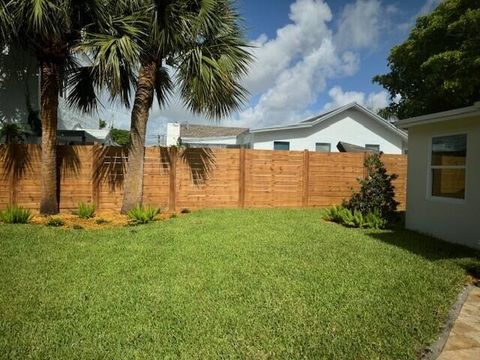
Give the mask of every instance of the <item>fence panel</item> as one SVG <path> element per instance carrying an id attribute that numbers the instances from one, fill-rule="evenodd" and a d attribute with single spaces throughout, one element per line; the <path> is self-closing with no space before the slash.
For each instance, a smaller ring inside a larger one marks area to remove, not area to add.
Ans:
<path id="1" fill-rule="evenodd" d="M 165 209 L 178 210 L 185 208 L 286 207 L 324 207 L 338 204 L 350 197 L 352 189 L 358 190 L 358 179 L 365 176 L 364 153 L 326 153 L 287 151 L 265 151 L 261 150 L 192 148 L 183 149 L 154 147 L 146 149 L 144 175 L 144 203 Z M 120 210 L 128 159 L 127 151 L 123 148 L 95 146 L 58 146 L 58 172 L 60 208 L 64 211 L 71 211 L 82 201 L 96 203 L 99 210 Z M 40 201 L 40 168 L 41 150 L 39 145 L 18 145 L 12 146 L 0 145 L 0 210 L 13 203 L 37 211 Z M 383 155 L 382 159 L 390 173 L 396 173 L 399 177 L 394 181 L 397 199 L 401 204 L 400 209 L 405 209 L 407 157 L 403 155 Z"/>

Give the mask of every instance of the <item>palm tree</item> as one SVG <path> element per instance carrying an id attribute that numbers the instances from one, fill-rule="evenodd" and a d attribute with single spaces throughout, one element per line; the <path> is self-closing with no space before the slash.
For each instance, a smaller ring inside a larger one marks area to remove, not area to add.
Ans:
<path id="1" fill-rule="evenodd" d="M 57 140 L 57 118 L 59 98 L 59 92 L 63 86 L 72 89 L 67 102 L 86 111 L 92 110 L 96 104 L 94 88 L 99 86 L 95 76 L 94 68 L 89 64 L 82 64 L 82 59 L 77 53 L 87 30 L 101 33 L 106 32 L 115 34 L 117 38 L 122 38 L 123 34 L 127 35 L 124 41 L 126 43 L 135 38 L 136 34 L 127 32 L 134 27 L 129 26 L 128 20 L 115 18 L 116 11 L 125 0 L 114 1 L 98 0 L 37 0 L 33 1 L 17 0 L 0 0 L 0 45 L 11 49 L 19 46 L 24 48 L 37 58 L 40 71 L 40 113 L 42 136 L 41 182 L 41 194 L 40 213 L 45 214 L 58 213 L 56 148 Z M 123 89 L 119 89 L 116 93 L 121 94 Z M 115 50 L 121 54 L 122 48 Z M 124 69 L 120 69 L 123 75 Z"/>
<path id="2" fill-rule="evenodd" d="M 194 113 L 203 114 L 211 118 L 220 118 L 235 110 L 246 98 L 246 91 L 239 83 L 240 78 L 246 73 L 251 57 L 240 25 L 239 16 L 234 9 L 230 0 L 132 0 L 124 10 L 127 14 L 137 12 L 146 7 L 148 11 L 143 11 L 142 31 L 149 35 L 137 44 L 141 47 L 131 119 L 130 140 L 127 171 L 124 187 L 123 214 L 142 202 L 145 143 L 146 132 L 150 109 L 156 96 L 160 108 L 166 106 L 169 98 L 177 87 L 185 106 Z M 94 35 L 86 50 L 95 53 L 95 62 L 99 73 L 109 78 L 118 72 L 116 64 L 109 61 L 108 38 L 104 41 Z M 120 89 L 109 86 L 114 94 Z M 118 61 L 120 65 L 126 62 Z M 124 86 L 126 82 L 118 85 Z"/>

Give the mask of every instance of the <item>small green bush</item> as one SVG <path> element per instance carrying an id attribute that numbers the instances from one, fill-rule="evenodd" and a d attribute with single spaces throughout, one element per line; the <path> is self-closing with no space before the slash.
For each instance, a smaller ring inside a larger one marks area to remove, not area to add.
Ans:
<path id="1" fill-rule="evenodd" d="M 333 222 L 341 224 L 345 226 L 357 228 L 382 229 L 386 228 L 388 223 L 380 214 L 379 212 L 370 212 L 364 215 L 360 211 L 356 210 L 353 211 L 347 208 L 339 206 L 334 206 L 334 207 L 327 209 L 323 217 L 324 220 Z"/>
<path id="2" fill-rule="evenodd" d="M 5 210 L 0 213 L 0 221 L 9 224 L 28 224 L 31 219 L 32 215 L 30 210 L 26 209 L 16 206 L 10 206 Z"/>
<path id="3" fill-rule="evenodd" d="M 89 219 L 94 217 L 96 208 L 95 204 L 93 204 L 81 202 L 80 204 L 79 202 L 77 214 L 80 218 L 85 219 Z"/>
<path id="4" fill-rule="evenodd" d="M 150 206 L 137 205 L 134 209 L 130 210 L 127 214 L 132 224 L 146 224 L 155 220 L 156 217 L 159 213 L 161 211 L 157 208 L 149 207 Z"/>
<path id="5" fill-rule="evenodd" d="M 65 225 L 65 224 L 64 220 L 58 217 L 52 216 L 50 217 L 49 217 L 46 224 L 47 226 L 56 227 L 61 227 Z"/>
<path id="6" fill-rule="evenodd" d="M 395 199 L 395 189 L 392 183 L 398 176 L 394 174 L 387 174 L 387 171 L 381 159 L 381 154 L 371 154 L 365 160 L 364 165 L 367 170 L 367 175 L 365 179 L 359 180 L 361 187 L 359 191 L 353 194 L 349 201 L 344 202 L 343 206 L 353 212 L 358 211 L 365 216 L 370 213 L 375 213 L 388 221 L 392 221 L 395 217 L 397 207 L 398 203 Z"/>

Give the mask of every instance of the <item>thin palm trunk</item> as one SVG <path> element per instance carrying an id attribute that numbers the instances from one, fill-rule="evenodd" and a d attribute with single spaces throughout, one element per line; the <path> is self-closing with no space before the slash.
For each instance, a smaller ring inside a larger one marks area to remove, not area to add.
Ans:
<path id="1" fill-rule="evenodd" d="M 154 98 L 154 86 L 156 78 L 157 62 L 152 60 L 143 64 L 140 69 L 137 84 L 137 88 L 131 118 L 130 142 L 129 147 L 127 171 L 124 186 L 124 195 L 121 213 L 125 213 L 143 202 L 143 181 L 144 163 L 145 145 L 146 129 L 149 116 L 149 112 Z"/>
<path id="2" fill-rule="evenodd" d="M 46 215 L 58 213 L 59 209 L 57 195 L 57 168 L 56 164 L 57 124 L 58 100 L 58 69 L 56 64 L 43 62 L 41 65 L 41 113 L 42 135 L 41 181 L 41 194 L 40 213 Z"/>

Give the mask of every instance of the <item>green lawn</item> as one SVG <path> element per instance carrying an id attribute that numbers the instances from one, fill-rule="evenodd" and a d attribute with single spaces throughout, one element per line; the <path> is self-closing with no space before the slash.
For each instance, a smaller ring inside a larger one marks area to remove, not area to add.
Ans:
<path id="1" fill-rule="evenodd" d="M 386 359 L 415 359 L 419 352 L 435 338 L 469 271 L 480 268 L 480 261 L 473 251 L 444 244 L 427 237 L 405 231 L 396 232 L 348 229 L 321 221 L 321 212 L 316 210 L 231 210 L 227 211 L 202 211 L 151 225 L 97 231 L 69 230 L 27 225 L 0 226 L 0 357 L 21 359 L 34 358 L 80 359 L 243 358 Z"/>

